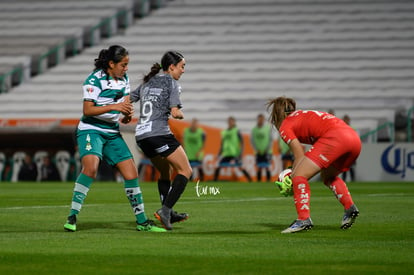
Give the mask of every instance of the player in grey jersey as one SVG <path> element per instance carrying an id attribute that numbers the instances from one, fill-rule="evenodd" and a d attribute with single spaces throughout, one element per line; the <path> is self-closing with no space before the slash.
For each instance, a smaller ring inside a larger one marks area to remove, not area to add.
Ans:
<path id="1" fill-rule="evenodd" d="M 151 161 L 160 173 L 160 177 L 158 181 L 158 187 L 162 208 L 154 213 L 155 217 L 161 222 L 166 229 L 172 230 L 172 223 L 185 220 L 189 217 L 187 213 L 177 213 L 172 209 L 185 189 L 187 183 L 192 174 L 192 170 L 187 157 L 183 148 L 174 136 L 171 131 L 168 124 L 168 120 L 170 116 L 175 119 L 183 119 L 183 114 L 181 110 L 182 105 L 180 99 L 180 87 L 177 81 L 185 71 L 185 60 L 182 54 L 174 51 L 169 51 L 164 54 L 161 60 L 161 64 L 155 63 L 152 67 L 150 72 L 145 76 L 141 85 L 131 93 L 130 98 L 132 102 L 140 101 L 140 115 L 135 134 L 137 144 L 143 152 Z M 176 175 L 171 184 L 171 175 L 170 167 L 174 168 Z"/>

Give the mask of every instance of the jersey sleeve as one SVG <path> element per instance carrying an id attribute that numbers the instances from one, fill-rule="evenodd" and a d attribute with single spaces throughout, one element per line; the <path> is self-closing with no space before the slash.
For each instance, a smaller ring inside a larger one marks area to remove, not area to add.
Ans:
<path id="1" fill-rule="evenodd" d="M 281 139 L 287 144 L 289 145 L 292 140 L 297 138 L 290 124 L 287 120 L 285 120 L 280 127 L 280 129 L 279 130 Z"/>
<path id="2" fill-rule="evenodd" d="M 83 100 L 86 101 L 90 101 L 97 102 L 98 97 L 101 92 L 101 89 L 99 81 L 95 76 L 90 76 L 83 84 Z"/>
<path id="3" fill-rule="evenodd" d="M 130 93 L 130 98 L 131 102 L 138 102 L 140 99 L 140 92 L 139 94 L 141 87 L 141 86 L 140 84 L 137 88 Z"/>
<path id="4" fill-rule="evenodd" d="M 182 108 L 182 104 L 180 98 L 181 91 L 181 87 L 174 79 L 172 82 L 170 97 L 170 104 L 169 102 L 170 108 L 175 107 Z"/>

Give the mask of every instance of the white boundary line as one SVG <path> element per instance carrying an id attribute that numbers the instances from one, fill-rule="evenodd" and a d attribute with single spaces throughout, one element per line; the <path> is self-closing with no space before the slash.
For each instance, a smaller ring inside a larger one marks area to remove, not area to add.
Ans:
<path id="1" fill-rule="evenodd" d="M 180 201 L 180 204 L 201 203 L 205 204 L 214 203 L 226 203 L 243 202 L 266 201 L 270 201 L 284 199 L 286 199 L 281 197 L 282 198 L 274 197 L 276 198 L 271 198 L 255 197 L 257 198 L 237 199 L 212 199 L 204 200 L 203 198 L 199 198 L 189 201 Z M 66 204 L 68 205 L 61 205 L 39 206 L 27 206 L 5 207 L 0 207 L 0 212 L 3 210 L 17 210 L 38 209 L 61 208 L 70 208 L 70 204 Z M 83 205 L 87 207 L 91 207 L 103 206 L 107 205 L 106 203 L 98 204 L 87 204 L 87 203 Z M 143 203 L 146 205 L 158 204 L 158 202 L 156 203 Z M 114 205 L 123 205 L 126 203 L 117 203 Z M 115 204 L 110 204 L 113 205 Z"/>

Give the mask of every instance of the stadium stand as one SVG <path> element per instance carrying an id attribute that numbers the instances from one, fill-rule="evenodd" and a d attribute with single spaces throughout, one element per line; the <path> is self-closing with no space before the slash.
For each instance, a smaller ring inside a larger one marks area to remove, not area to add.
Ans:
<path id="1" fill-rule="evenodd" d="M 26 80 L 28 75 L 37 75 L 49 68 L 58 64 L 67 58 L 80 52 L 84 47 L 99 43 L 102 37 L 109 37 L 117 33 L 120 28 L 125 28 L 131 24 L 134 16 L 134 1 L 130 0 L 108 1 L 110 0 L 92 1 L 71 0 L 67 1 L 62 0 L 50 1 L 5 0 L 0 3 L 0 51 L 1 55 L 0 62 L 0 92 L 4 92 Z M 29 58 L 29 62 L 18 60 L 22 57 Z M 9 62 L 5 62 L 4 57 L 8 57 Z M 15 56 L 17 60 L 9 60 Z"/>
<path id="2" fill-rule="evenodd" d="M 0 153 L 0 182 L 3 181 L 4 181 L 4 176 L 3 178 L 5 167 L 6 169 L 6 163 L 7 161 L 5 153 L 1 152 Z"/>
<path id="3" fill-rule="evenodd" d="M 77 7 L 66 4 L 64 9 L 70 9 L 73 22 L 77 12 L 79 23 L 69 23 L 70 28 L 53 19 L 52 35 L 47 36 L 48 31 L 40 31 L 48 21 L 33 20 L 33 29 L 26 23 L 21 23 L 27 33 L 33 32 L 33 37 L 51 37 L 76 37 L 83 43 L 69 46 L 81 52 L 14 88 L 8 93 L 0 96 L 0 117 L 21 118 L 29 117 L 50 118 L 78 118 L 81 113 L 81 83 L 92 67 L 99 50 L 111 44 L 122 44 L 129 50 L 131 59 L 129 70 L 132 86 L 136 86 L 141 78 L 166 50 L 175 49 L 183 53 L 187 61 L 187 71 L 182 78 L 184 112 L 187 118 L 197 117 L 201 123 L 222 128 L 226 126 L 224 117 L 235 116 L 243 132 L 248 132 L 253 125 L 257 113 L 265 113 L 265 103 L 268 98 L 284 95 L 296 98 L 299 108 L 325 110 L 334 109 L 338 117 L 348 114 L 352 120 L 352 126 L 362 134 L 376 128 L 385 122 L 393 122 L 397 112 L 406 111 L 414 105 L 414 2 L 409 0 L 345 0 L 339 1 L 317 0 L 210 0 L 177 0 L 168 2 L 166 8 L 156 10 L 132 24 L 120 34 L 92 42 L 88 37 L 97 19 L 92 12 L 87 17 L 83 10 L 97 10 L 108 4 L 103 17 L 108 18 L 131 6 L 131 1 L 63 1 L 62 3 L 77 3 Z M 1 42 L 6 37 L 19 37 L 17 25 L 9 24 L 7 28 L 0 31 Z M 13 1 L 12 8 L 26 14 L 36 10 L 17 5 L 20 1 Z M 0 4 L 0 15 L 10 13 L 10 8 L 3 10 L 6 5 Z M 33 47 L 33 51 L 44 47 L 43 42 Z M 38 63 L 30 66 L 32 70 L 44 66 Z M 48 66 L 58 62 L 48 59 Z M 62 21 L 68 20 L 61 13 Z M 42 15 L 47 6 L 42 6 Z M 56 8 L 61 1 L 56 1 Z M 23 49 L 31 48 L 23 45 Z"/>

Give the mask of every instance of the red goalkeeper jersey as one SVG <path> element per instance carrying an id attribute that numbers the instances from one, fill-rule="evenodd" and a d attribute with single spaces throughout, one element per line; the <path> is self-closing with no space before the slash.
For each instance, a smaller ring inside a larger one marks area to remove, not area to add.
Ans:
<path id="1" fill-rule="evenodd" d="M 307 144 L 313 144 L 321 137 L 327 132 L 336 128 L 350 128 L 343 120 L 336 117 L 335 116 L 325 112 L 310 110 L 297 110 L 288 116 L 283 122 L 279 130 L 281 136 L 284 141 L 289 145 L 290 141 L 296 138 L 302 143 Z"/>

